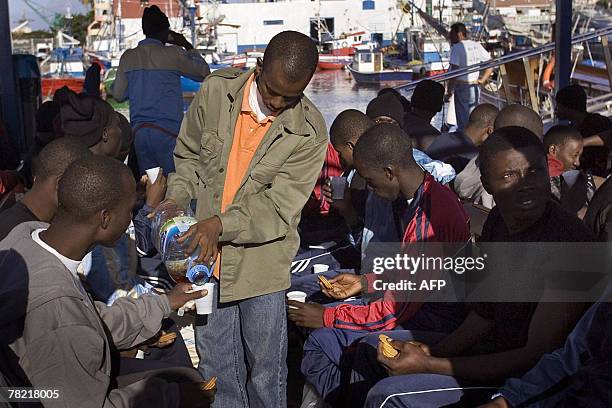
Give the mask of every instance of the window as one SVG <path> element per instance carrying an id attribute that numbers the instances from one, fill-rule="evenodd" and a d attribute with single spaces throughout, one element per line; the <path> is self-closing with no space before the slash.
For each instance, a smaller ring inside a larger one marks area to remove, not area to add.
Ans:
<path id="1" fill-rule="evenodd" d="M 263 23 L 265 25 L 282 25 L 284 24 L 284 20 L 264 20 Z"/>
<path id="2" fill-rule="evenodd" d="M 362 9 L 365 10 L 374 10 L 375 8 L 375 1 L 371 0 L 366 0 L 362 2 Z"/>

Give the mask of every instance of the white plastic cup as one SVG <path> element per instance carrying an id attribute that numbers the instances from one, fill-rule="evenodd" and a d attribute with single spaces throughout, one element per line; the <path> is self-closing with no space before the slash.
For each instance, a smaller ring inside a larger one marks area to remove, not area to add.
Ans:
<path id="1" fill-rule="evenodd" d="M 156 168 L 152 168 L 145 170 L 147 176 L 151 183 L 155 183 L 159 174 L 161 167 L 154 167 Z"/>
<path id="2" fill-rule="evenodd" d="M 313 265 L 313 272 L 316 274 L 325 272 L 329 270 L 329 265 L 323 264 L 317 264 Z"/>
<path id="3" fill-rule="evenodd" d="M 286 294 L 287 299 L 303 303 L 305 303 L 307 295 L 305 292 L 299 291 L 291 291 Z M 296 307 L 288 306 L 288 307 L 292 309 L 296 309 Z"/>
<path id="4" fill-rule="evenodd" d="M 347 184 L 347 177 L 330 177 L 330 185 L 332 192 L 332 199 L 336 200 L 340 200 L 344 199 L 345 191 Z"/>
<path id="5" fill-rule="evenodd" d="M 212 313 L 213 301 L 214 296 L 213 295 L 215 283 L 207 283 L 203 285 L 192 285 L 192 291 L 207 289 L 208 293 L 207 295 L 199 299 L 195 299 L 196 311 L 197 315 L 207 315 Z"/>

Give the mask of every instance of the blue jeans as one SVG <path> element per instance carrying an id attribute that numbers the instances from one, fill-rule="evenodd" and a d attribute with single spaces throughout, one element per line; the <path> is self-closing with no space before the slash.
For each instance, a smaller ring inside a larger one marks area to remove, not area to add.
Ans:
<path id="1" fill-rule="evenodd" d="M 471 113 L 479 103 L 479 85 L 456 84 L 454 90 L 454 98 L 455 112 L 458 130 L 464 130 L 467 125 Z"/>
<path id="2" fill-rule="evenodd" d="M 463 407 L 480 405 L 488 400 L 491 395 L 496 391 L 496 387 L 482 387 L 464 383 L 450 376 L 434 374 L 418 374 L 394 376 L 387 377 L 387 373 L 376 359 L 376 349 L 378 342 L 378 333 L 369 335 L 363 339 L 358 349 L 353 368 L 363 378 L 363 382 L 351 389 L 351 396 L 354 401 L 359 401 L 359 406 L 363 405 L 363 398 L 367 392 L 364 408 L 435 408 L 443 406 Z M 437 343 L 446 336 L 440 333 L 416 332 L 399 330 L 384 333 L 394 340 L 405 341 L 416 340 L 431 345 Z"/>
<path id="3" fill-rule="evenodd" d="M 351 407 L 362 406 L 368 389 L 378 381 L 386 376 L 386 372 L 376 360 L 376 347 L 378 340 L 378 335 L 383 332 L 370 332 L 346 330 L 334 328 L 321 328 L 312 332 L 305 343 L 301 369 L 306 379 L 314 388 L 321 397 L 334 406 L 343 407 Z M 436 344 L 448 334 L 419 330 L 394 330 L 386 333 L 396 340 L 418 340 L 428 344 Z"/>
<path id="4" fill-rule="evenodd" d="M 136 133 L 134 142 L 134 146 L 138 163 L 139 171 L 141 175 L 145 174 L 145 170 L 161 166 L 165 175 L 175 171 L 173 158 L 173 154 L 176 143 L 176 138 L 158 130 L 150 128 L 140 128 Z"/>
<path id="5" fill-rule="evenodd" d="M 286 364 L 287 350 L 287 322 L 284 290 L 278 292 L 230 303 L 218 303 L 218 287 L 218 281 L 214 293 L 213 312 L 205 318 L 196 320 L 196 345 L 200 360 L 198 370 L 204 378 L 219 377 L 213 408 L 283 408 L 287 407 L 286 396 L 286 382 L 288 373 Z"/>

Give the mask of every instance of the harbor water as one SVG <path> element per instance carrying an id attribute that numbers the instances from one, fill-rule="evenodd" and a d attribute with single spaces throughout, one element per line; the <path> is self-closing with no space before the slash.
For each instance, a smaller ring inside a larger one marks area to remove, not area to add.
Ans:
<path id="1" fill-rule="evenodd" d="M 310 83 L 306 89 L 305 94 L 321 112 L 326 122 L 328 129 L 337 115 L 341 112 L 347 109 L 356 109 L 365 113 L 368 104 L 372 99 L 376 97 L 379 90 L 388 86 L 385 85 L 378 86 L 374 85 L 358 85 L 347 70 L 318 70 L 313 77 Z M 117 111 L 129 118 L 129 103 L 124 103 L 118 104 L 113 101 L 109 101 Z M 442 112 L 434 117 L 433 125 L 439 128 L 442 122 Z M 185 100 L 187 110 L 190 101 Z M 403 94 L 408 98 L 410 98 L 410 94 Z"/>

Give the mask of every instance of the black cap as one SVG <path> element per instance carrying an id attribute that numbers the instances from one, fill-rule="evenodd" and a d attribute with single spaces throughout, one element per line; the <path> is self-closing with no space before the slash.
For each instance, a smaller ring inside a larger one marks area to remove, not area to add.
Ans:
<path id="1" fill-rule="evenodd" d="M 562 105 L 570 109 L 580 112 L 586 112 L 587 97 L 586 93 L 582 87 L 578 84 L 574 84 L 565 87 L 558 91 L 556 95 L 556 99 L 557 103 Z"/>
<path id="2" fill-rule="evenodd" d="M 424 80 L 419 82 L 415 88 L 411 99 L 411 103 L 413 107 L 429 112 L 433 112 L 436 113 L 441 111 L 443 104 L 444 94 L 445 90 L 443 85 L 437 82 L 430 80 Z"/>
<path id="3" fill-rule="evenodd" d="M 142 26 L 145 36 L 153 35 L 164 31 L 170 28 L 169 21 L 167 17 L 157 6 L 153 5 L 144 9 L 142 20 Z"/>
<path id="4" fill-rule="evenodd" d="M 108 126 L 112 117 L 115 113 L 112 107 L 106 102 L 99 98 L 91 96 L 83 95 L 69 94 L 66 104 L 62 105 L 61 110 L 61 118 L 62 128 L 66 136 L 71 136 L 76 137 L 89 147 L 96 145 L 102 139 L 103 129 Z"/>
<path id="5" fill-rule="evenodd" d="M 399 99 L 390 93 L 385 93 L 371 100 L 366 109 L 366 115 L 372 119 L 382 116 L 388 117 L 396 121 L 401 128 L 404 122 L 404 109 L 402 104 Z"/>

